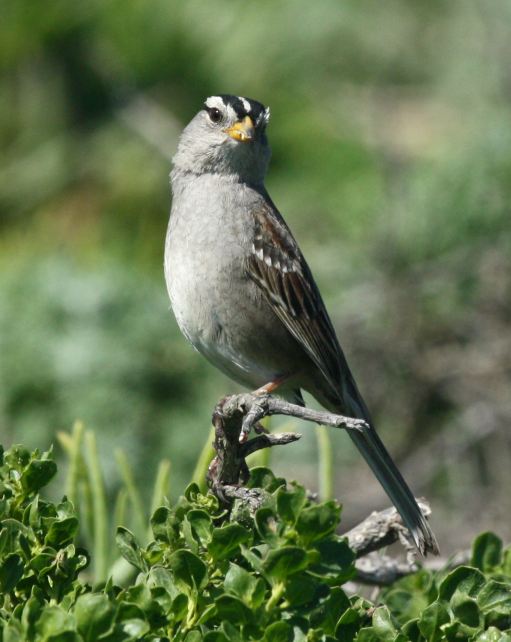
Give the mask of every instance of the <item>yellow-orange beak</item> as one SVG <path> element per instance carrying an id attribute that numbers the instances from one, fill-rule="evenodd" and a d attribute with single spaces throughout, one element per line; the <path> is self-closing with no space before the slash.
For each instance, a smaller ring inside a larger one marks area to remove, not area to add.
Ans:
<path id="1" fill-rule="evenodd" d="M 224 130 L 229 136 L 235 140 L 242 142 L 249 142 L 253 140 L 255 135 L 255 129 L 254 124 L 251 118 L 248 115 L 243 118 L 243 120 Z"/>

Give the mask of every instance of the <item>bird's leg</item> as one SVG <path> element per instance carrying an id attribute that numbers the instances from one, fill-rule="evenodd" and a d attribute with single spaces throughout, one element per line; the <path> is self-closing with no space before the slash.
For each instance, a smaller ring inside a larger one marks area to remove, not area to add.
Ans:
<path id="1" fill-rule="evenodd" d="M 288 375 L 283 375 L 278 377 L 259 388 L 255 390 L 252 394 L 257 396 L 267 394 L 271 394 L 277 390 L 283 383 L 289 379 L 290 375 L 286 374 Z"/>
<path id="2" fill-rule="evenodd" d="M 257 396 L 263 396 L 272 394 L 275 391 L 291 377 L 287 374 L 278 377 L 252 392 L 252 395 Z M 239 443 L 245 443 L 248 438 L 251 426 L 247 429 L 245 424 L 242 428 L 239 439 Z M 259 424 L 255 424 L 254 428 L 259 434 L 264 430 Z"/>

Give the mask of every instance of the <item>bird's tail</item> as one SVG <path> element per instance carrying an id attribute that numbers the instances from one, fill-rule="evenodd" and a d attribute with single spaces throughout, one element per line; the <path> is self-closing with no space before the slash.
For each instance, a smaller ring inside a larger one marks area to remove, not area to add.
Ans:
<path id="1" fill-rule="evenodd" d="M 349 434 L 396 508 L 413 537 L 416 545 L 421 554 L 425 555 L 429 552 L 435 554 L 439 552 L 436 538 L 418 505 L 410 489 L 389 454 L 373 427 L 363 432 L 348 430 Z"/>
<path id="2" fill-rule="evenodd" d="M 374 428 L 367 408 L 351 377 L 349 394 L 345 396 L 350 400 L 350 409 L 356 417 L 365 419 L 370 427 L 363 431 L 348 430 L 350 436 L 401 516 L 404 523 L 409 530 L 420 553 L 425 556 L 428 552 L 435 554 L 439 553 L 438 545 L 435 536 L 410 489 Z"/>

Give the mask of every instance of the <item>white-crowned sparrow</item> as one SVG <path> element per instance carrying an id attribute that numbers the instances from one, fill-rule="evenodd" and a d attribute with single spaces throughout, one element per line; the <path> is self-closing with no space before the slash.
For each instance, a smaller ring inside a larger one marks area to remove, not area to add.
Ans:
<path id="1" fill-rule="evenodd" d="M 369 412 L 353 378 L 312 274 L 291 232 L 266 191 L 264 181 L 270 156 L 266 133 L 270 110 L 257 101 L 229 95 L 210 96 L 182 133 L 171 174 L 173 200 L 165 247 L 165 276 L 174 314 L 184 335 L 210 362 L 233 379 L 250 388 L 264 387 L 301 400 L 300 389 L 308 391 L 325 407 L 334 412 L 365 419 L 372 427 L 365 432 L 348 431 L 351 437 L 396 507 L 421 553 L 438 552 L 436 540 L 414 497 L 373 427 Z"/>

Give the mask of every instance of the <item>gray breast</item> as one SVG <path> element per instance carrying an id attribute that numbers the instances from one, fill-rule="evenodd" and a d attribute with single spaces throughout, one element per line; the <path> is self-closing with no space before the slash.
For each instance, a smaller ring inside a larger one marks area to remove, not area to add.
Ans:
<path id="1" fill-rule="evenodd" d="M 244 266 L 253 242 L 254 227 L 250 211 L 263 197 L 253 189 L 227 182 L 225 177 L 203 176 L 186 185 L 174 187 L 174 197 L 165 248 L 165 276 L 172 307 L 181 331 L 194 346 L 216 366 L 232 378 L 248 386 L 257 387 L 285 373 L 286 369 L 294 366 L 295 344 L 288 332 L 276 317 L 260 290 L 247 276 Z"/>

